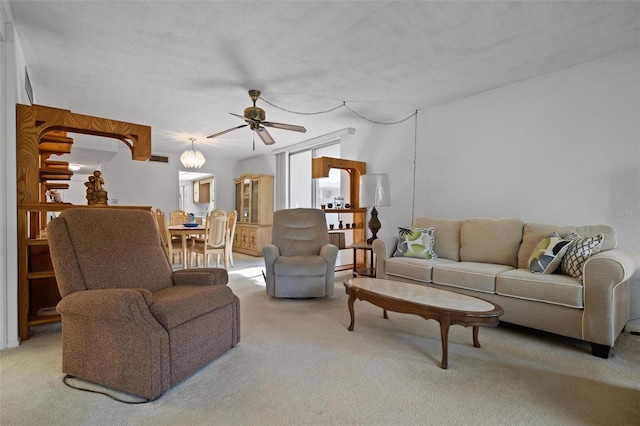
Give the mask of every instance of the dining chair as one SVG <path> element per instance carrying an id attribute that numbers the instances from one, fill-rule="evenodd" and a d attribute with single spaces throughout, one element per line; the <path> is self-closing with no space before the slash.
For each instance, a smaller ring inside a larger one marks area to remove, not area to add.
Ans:
<path id="1" fill-rule="evenodd" d="M 170 213 L 169 218 L 169 225 L 181 225 L 187 222 L 188 222 L 188 214 L 183 210 L 175 210 Z"/>
<path id="2" fill-rule="evenodd" d="M 182 243 L 181 239 L 172 238 L 171 234 L 170 234 L 165 216 L 160 209 L 156 209 L 154 215 L 163 244 L 166 252 L 170 260 L 171 264 L 175 264 L 176 254 L 179 261 L 184 262 L 182 258 Z"/>
<path id="3" fill-rule="evenodd" d="M 220 255 L 224 255 L 224 251 L 227 233 L 227 215 L 225 211 L 220 209 L 215 209 L 208 214 L 205 223 L 205 232 L 204 239 L 200 238 L 194 238 L 191 247 L 191 251 L 195 256 L 195 265 L 198 266 L 198 255 L 202 253 L 205 267 L 209 264 L 211 255 L 216 255 L 216 265 L 220 267 Z M 225 257 L 224 262 L 224 269 L 228 269 L 228 261 Z"/>
<path id="4" fill-rule="evenodd" d="M 237 210 L 233 210 L 228 213 L 227 228 L 227 239 L 225 245 L 225 256 L 227 257 L 229 265 L 234 268 L 233 253 L 233 243 L 235 238 L 235 234 L 237 219 Z"/>

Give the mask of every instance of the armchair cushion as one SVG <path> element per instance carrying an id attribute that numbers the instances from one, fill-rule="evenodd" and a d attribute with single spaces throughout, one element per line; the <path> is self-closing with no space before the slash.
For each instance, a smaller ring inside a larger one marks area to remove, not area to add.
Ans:
<path id="1" fill-rule="evenodd" d="M 183 269 L 174 271 L 173 276 L 173 281 L 175 285 L 226 285 L 228 282 L 228 274 L 226 270 L 219 268 L 198 268 L 196 269 Z"/>
<path id="2" fill-rule="evenodd" d="M 132 308 L 136 306 L 140 309 L 147 311 L 153 300 L 152 294 L 149 290 L 143 289 L 129 288 L 131 289 L 109 289 L 93 290 L 73 293 L 63 298 L 58 304 L 56 308 L 59 313 L 63 314 L 67 314 L 89 318 L 97 318 L 115 320 L 120 320 L 124 318 L 132 320 Z"/>
<path id="3" fill-rule="evenodd" d="M 151 312 L 158 321 L 165 329 L 169 330 L 186 322 L 224 306 L 234 303 L 234 295 L 229 287 L 225 286 L 220 286 L 182 285 L 180 286 L 174 286 L 159 290 L 153 293 L 153 303 L 150 307 Z"/>
<path id="4" fill-rule="evenodd" d="M 323 258 L 317 255 L 297 255 L 295 256 L 281 257 L 274 263 L 274 268 L 276 275 L 281 276 L 324 276 L 327 271 L 327 261 Z"/>
<path id="5" fill-rule="evenodd" d="M 63 249 L 74 255 L 67 260 L 56 265 L 63 275 L 68 268 L 78 268 L 74 273 L 73 280 L 62 280 L 61 295 L 63 296 L 74 291 L 113 288 L 127 288 L 131 287 L 144 288 L 153 291 L 173 285 L 171 267 L 167 261 L 165 253 L 156 224 L 148 212 L 132 210 L 119 210 L 79 208 L 64 211 L 64 221 L 53 221 L 48 229 L 50 237 L 62 242 Z M 136 265 L 124 268 L 119 265 Z"/>
<path id="6" fill-rule="evenodd" d="M 323 211 L 318 209 L 293 209 L 289 210 L 281 210 L 274 213 L 274 222 L 272 232 L 272 244 L 276 245 L 279 249 L 281 256 L 300 255 L 317 255 L 322 245 L 328 243 L 328 232 L 327 232 L 325 215 Z"/>

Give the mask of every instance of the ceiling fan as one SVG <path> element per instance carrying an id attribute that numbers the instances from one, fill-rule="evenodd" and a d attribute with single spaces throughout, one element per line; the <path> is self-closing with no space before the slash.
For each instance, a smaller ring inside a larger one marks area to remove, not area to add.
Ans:
<path id="1" fill-rule="evenodd" d="M 244 111 L 244 116 L 232 113 L 230 114 L 244 120 L 247 124 L 240 125 L 209 136 L 206 138 L 214 138 L 243 127 L 249 126 L 251 130 L 255 131 L 266 145 L 271 145 L 275 143 L 275 141 L 265 127 L 270 127 L 279 129 L 295 131 L 305 133 L 307 129 L 302 126 L 265 121 L 266 117 L 265 111 L 255 105 L 260 96 L 260 91 L 256 90 L 249 90 L 249 96 L 253 102 L 253 106 L 247 107 Z"/>

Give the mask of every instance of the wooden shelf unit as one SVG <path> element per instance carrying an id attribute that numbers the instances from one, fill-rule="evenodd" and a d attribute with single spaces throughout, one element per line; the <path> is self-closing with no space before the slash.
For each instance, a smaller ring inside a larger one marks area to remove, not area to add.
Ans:
<path id="1" fill-rule="evenodd" d="M 28 340 L 29 332 L 29 327 L 54 322 L 60 321 L 60 315 L 38 315 L 39 309 L 55 307 L 61 299 L 58 289 L 49 252 L 48 241 L 42 231 L 46 229 L 47 219 L 47 213 L 58 212 L 75 208 L 137 209 L 151 211 L 151 206 L 93 206 L 56 203 L 38 203 L 34 204 L 18 204 L 18 230 L 19 236 L 26 237 L 19 240 L 18 249 L 18 300 L 19 328 L 20 340 Z"/>
<path id="2" fill-rule="evenodd" d="M 68 168 L 68 163 L 50 159 L 50 155 L 63 155 L 71 152 L 73 140 L 67 136 L 67 132 L 113 138 L 123 142 L 130 148 L 134 160 L 147 161 L 151 155 L 151 128 L 147 126 L 73 113 L 67 110 L 37 105 L 27 105 L 17 104 L 16 109 L 16 165 L 17 211 L 18 303 L 18 332 L 21 341 L 28 339 L 30 326 L 60 321 L 60 315 L 50 313 L 61 298 L 58 289 L 49 253 L 49 248 L 45 230 L 50 212 L 59 212 L 73 208 L 130 208 L 151 210 L 150 206 L 90 206 L 46 202 L 46 191 L 50 189 L 67 189 L 69 184 L 57 181 L 69 180 L 73 173 Z M 39 310 L 46 308 L 47 315 L 39 315 Z"/>
<path id="3" fill-rule="evenodd" d="M 319 157 L 312 159 L 312 178 L 317 178 L 328 177 L 330 169 L 339 169 L 348 171 L 349 177 L 349 186 L 351 197 L 351 207 L 348 209 L 324 209 L 326 214 L 352 214 L 352 223 L 356 224 L 355 228 L 348 228 L 339 229 L 336 227 L 328 232 L 353 232 L 353 242 L 354 244 L 366 241 L 366 208 L 361 208 L 359 204 L 360 182 L 360 176 L 366 174 L 366 162 L 329 157 Z M 353 269 L 364 267 L 366 262 L 365 253 L 358 252 L 354 258 Z"/>

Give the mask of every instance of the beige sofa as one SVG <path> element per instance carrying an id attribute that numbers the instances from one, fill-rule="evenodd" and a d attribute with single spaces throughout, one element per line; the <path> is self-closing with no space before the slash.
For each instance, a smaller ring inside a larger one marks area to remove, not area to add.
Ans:
<path id="1" fill-rule="evenodd" d="M 454 291 L 479 297 L 500 305 L 505 311 L 501 321 L 520 325 L 590 342 L 593 355 L 606 358 L 617 337 L 622 331 L 629 317 L 629 279 L 640 267 L 640 254 L 628 250 L 617 248 L 616 233 L 612 227 L 605 225 L 575 227 L 532 223 L 525 223 L 519 219 L 472 218 L 465 220 L 420 217 L 415 220 L 414 227 L 435 228 L 435 241 L 434 250 L 438 258 L 428 259 L 393 256 L 399 238 L 376 239 L 372 245 L 376 258 L 376 277 L 411 282 Z M 563 237 L 572 232 L 585 236 L 605 235 L 600 252 L 591 256 L 583 266 L 583 282 L 562 273 L 536 274 L 527 269 L 528 259 L 538 243 L 554 231 Z"/>

